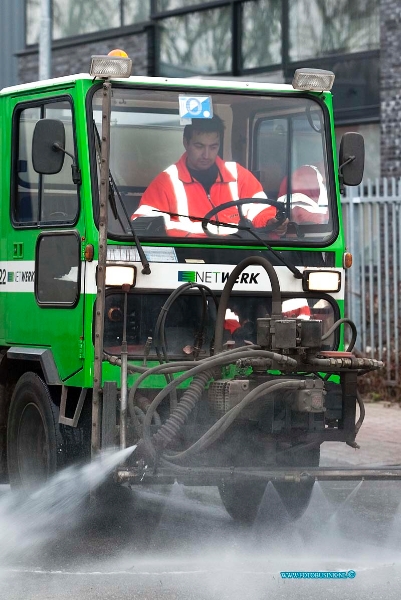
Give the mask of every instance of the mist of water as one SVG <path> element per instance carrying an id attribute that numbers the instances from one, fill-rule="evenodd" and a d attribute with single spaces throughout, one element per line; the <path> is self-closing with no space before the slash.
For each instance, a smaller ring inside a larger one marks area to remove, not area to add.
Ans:
<path id="1" fill-rule="evenodd" d="M 44 543 L 76 524 L 82 513 L 82 509 L 89 498 L 90 492 L 104 483 L 115 467 L 126 459 L 136 447 L 131 447 L 123 450 L 104 452 L 92 462 L 83 466 L 73 466 L 65 469 L 54 476 L 42 487 L 30 494 L 13 493 L 6 496 L 0 501 L 0 563 L 4 565 L 7 560 L 31 551 L 35 551 Z"/>

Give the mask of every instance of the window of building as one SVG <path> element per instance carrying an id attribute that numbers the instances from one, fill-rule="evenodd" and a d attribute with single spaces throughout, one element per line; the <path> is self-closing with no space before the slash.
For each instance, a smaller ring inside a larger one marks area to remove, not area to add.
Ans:
<path id="1" fill-rule="evenodd" d="M 150 0 L 104 0 L 100 2 L 93 0 L 87 0 L 80 2 L 73 0 L 52 0 L 53 21 L 52 26 L 52 39 L 59 39 L 119 27 L 123 25 L 130 25 L 148 20 L 150 15 Z M 40 25 L 41 0 L 26 0 L 26 41 L 27 45 L 38 43 L 39 39 Z"/>
<path id="2" fill-rule="evenodd" d="M 18 144 L 15 149 L 15 160 L 17 175 L 14 181 L 14 191 L 12 213 L 14 225 L 18 227 L 44 225 L 58 225 L 72 224 L 77 220 L 79 206 L 78 187 L 72 182 L 71 165 L 71 159 L 67 156 L 60 172 L 53 175 L 40 175 L 34 170 L 32 162 L 32 141 L 34 129 L 38 120 L 42 118 L 57 119 L 63 121 L 66 135 L 66 150 L 76 156 L 74 141 L 72 112 L 70 103 L 66 101 L 59 101 L 37 106 L 24 108 L 18 112 L 15 122 L 17 133 Z"/>
<path id="3" fill-rule="evenodd" d="M 282 26 L 281 19 L 281 0 L 259 0 L 255 2 L 246 2 L 243 4 L 242 23 L 242 65 L 244 69 L 267 66 L 281 63 Z"/>
<path id="4" fill-rule="evenodd" d="M 39 37 L 40 22 L 41 0 L 26 0 L 26 45 L 34 44 L 38 43 Z"/>
<path id="5" fill-rule="evenodd" d="M 290 60 L 294 61 L 336 53 L 346 53 L 364 51 L 379 48 L 380 25 L 379 16 L 379 3 L 375 0 L 325 0 L 290 0 L 289 5 L 289 16 Z"/>
<path id="6" fill-rule="evenodd" d="M 186 8 L 192 6 L 203 5 L 214 1 L 212 0 L 156 0 L 156 12 L 162 12 L 182 8 Z"/>
<path id="7" fill-rule="evenodd" d="M 85 2 L 77 2 L 74 0 L 53 0 L 53 39 L 57 39 L 117 27 L 121 25 L 120 4 L 120 0 L 103 0 L 100 3 L 95 0 L 85 0 Z"/>
<path id="8" fill-rule="evenodd" d="M 122 0 L 123 17 L 123 21 L 122 25 L 128 25 L 137 23 L 148 20 L 150 16 L 150 0 Z"/>
<path id="9" fill-rule="evenodd" d="M 231 24 L 231 10 L 229 6 L 210 10 L 206 10 L 164 19 L 160 22 L 161 29 L 160 50 L 160 74 L 168 76 L 187 76 L 195 74 L 219 73 L 230 72 L 232 63 L 231 48 L 232 41 Z"/>

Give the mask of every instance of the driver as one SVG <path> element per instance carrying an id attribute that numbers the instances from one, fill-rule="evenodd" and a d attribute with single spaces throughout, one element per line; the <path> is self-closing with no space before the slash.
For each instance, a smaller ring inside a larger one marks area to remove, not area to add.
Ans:
<path id="1" fill-rule="evenodd" d="M 212 209 L 227 202 L 247 198 L 267 199 L 260 183 L 252 173 L 237 163 L 223 161 L 218 155 L 224 131 L 224 122 L 216 115 L 210 119 L 195 119 L 193 123 L 185 126 L 183 136 L 184 153 L 177 163 L 170 166 L 157 176 L 150 184 L 143 195 L 138 208 L 132 215 L 132 219 L 144 216 L 160 216 L 163 212 L 167 234 L 171 236 L 181 236 L 202 237 L 206 235 L 202 228 L 201 219 Z M 268 224 L 275 230 L 275 234 L 281 235 L 285 233 L 288 221 L 280 223 L 275 219 L 276 208 L 263 204 L 254 204 L 250 203 L 242 206 L 243 215 L 256 227 L 263 227 Z M 219 212 L 213 219 L 232 224 L 238 224 L 240 217 L 237 206 L 233 206 Z M 234 233 L 233 229 L 221 227 L 216 232 L 223 235 Z M 170 213 L 177 213 L 178 217 Z"/>

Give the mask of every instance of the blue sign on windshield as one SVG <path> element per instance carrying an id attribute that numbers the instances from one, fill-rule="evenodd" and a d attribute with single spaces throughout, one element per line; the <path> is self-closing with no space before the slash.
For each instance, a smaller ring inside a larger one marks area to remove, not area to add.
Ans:
<path id="1" fill-rule="evenodd" d="M 195 118 L 208 119 L 213 117 L 213 111 L 212 100 L 210 96 L 187 96 L 179 95 L 179 114 L 182 119 L 193 119 Z"/>

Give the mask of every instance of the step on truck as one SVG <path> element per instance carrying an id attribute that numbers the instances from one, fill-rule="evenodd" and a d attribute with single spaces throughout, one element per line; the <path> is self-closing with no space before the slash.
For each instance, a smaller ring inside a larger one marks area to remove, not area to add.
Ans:
<path id="1" fill-rule="evenodd" d="M 334 76 L 331 72 L 299 68 L 291 85 L 218 80 L 130 77 L 131 61 L 122 51 L 92 58 L 89 73 L 15 86 L 0 91 L 1 214 L 0 221 L 0 475 L 14 487 L 30 490 L 67 465 L 93 459 L 106 448 L 136 448 L 112 475 L 116 485 L 179 484 L 217 487 L 228 513 L 238 521 L 253 522 L 268 482 L 272 482 L 291 517 L 299 517 L 307 507 L 315 479 L 397 477 L 399 472 L 319 468 L 320 446 L 329 441 L 353 446 L 365 412 L 357 391 L 357 377 L 381 366 L 381 362 L 353 355 L 357 332 L 353 323 L 344 316 L 345 271 L 353 260 L 345 245 L 340 201 L 345 185 L 358 185 L 363 177 L 364 139 L 357 133 L 344 134 L 337 158 L 331 92 Z M 188 181 L 181 180 L 177 165 L 182 159 L 188 125 L 196 131 L 212 118 L 222 126 L 216 144 L 202 144 L 202 135 L 191 141 L 205 171 L 212 151 L 217 171 L 209 186 L 224 185 L 223 202 L 213 202 L 213 194 L 192 170 Z M 152 183 L 161 172 L 173 189 L 174 207 L 164 191 Z M 258 190 L 246 197 L 239 186 L 240 171 Z"/>

